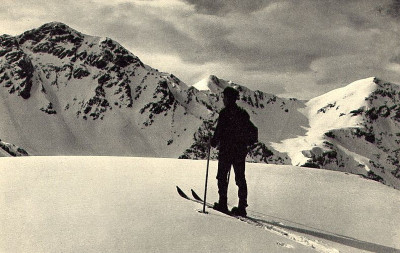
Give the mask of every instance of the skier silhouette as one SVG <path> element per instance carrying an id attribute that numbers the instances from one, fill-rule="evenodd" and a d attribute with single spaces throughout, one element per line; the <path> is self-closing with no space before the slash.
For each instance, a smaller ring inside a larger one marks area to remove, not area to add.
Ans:
<path id="1" fill-rule="evenodd" d="M 238 187 L 238 192 L 239 202 L 238 207 L 234 207 L 231 211 L 234 215 L 247 216 L 246 207 L 248 206 L 247 199 L 248 192 L 247 188 L 247 184 L 245 176 L 245 160 L 247 153 L 247 146 L 252 144 L 256 141 L 249 140 L 246 126 L 250 123 L 250 118 L 248 113 L 243 109 L 237 106 L 236 102 L 239 97 L 239 92 L 235 89 L 231 87 L 226 87 L 223 92 L 223 97 L 224 107 L 220 112 L 216 129 L 211 141 L 211 146 L 218 147 L 219 151 L 217 181 L 218 185 L 219 201 L 214 204 L 214 209 L 228 213 L 229 211 L 227 205 L 228 177 L 231 166 L 233 166 L 235 175 L 235 180 Z"/>

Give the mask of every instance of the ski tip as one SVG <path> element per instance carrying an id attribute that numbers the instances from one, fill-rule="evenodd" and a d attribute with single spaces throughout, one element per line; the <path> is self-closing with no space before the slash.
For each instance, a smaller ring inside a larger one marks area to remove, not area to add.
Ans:
<path id="1" fill-rule="evenodd" d="M 189 198 L 178 186 L 176 186 L 178 193 L 180 196 L 186 199 L 190 199 Z"/>
<path id="2" fill-rule="evenodd" d="M 192 196 L 197 200 L 199 201 L 203 201 L 193 189 L 191 189 Z"/>

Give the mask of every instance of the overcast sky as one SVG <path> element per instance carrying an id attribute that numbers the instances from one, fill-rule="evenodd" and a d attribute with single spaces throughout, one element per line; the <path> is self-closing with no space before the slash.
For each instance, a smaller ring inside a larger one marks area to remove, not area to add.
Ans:
<path id="1" fill-rule="evenodd" d="M 47 22 L 56 21 L 62 22 L 85 34 L 107 37 L 114 39 L 140 58 L 144 63 L 165 72 L 173 73 L 183 81 L 190 85 L 212 74 L 226 80 L 230 80 L 248 87 L 280 95 L 307 99 L 342 86 L 359 79 L 376 76 L 388 81 L 400 83 L 400 0 L 246 0 L 110 0 L 62 0 L 58 1 L 42 0 L 1 0 L 0 11 L 0 34 L 18 35 L 27 30 L 36 28 Z"/>

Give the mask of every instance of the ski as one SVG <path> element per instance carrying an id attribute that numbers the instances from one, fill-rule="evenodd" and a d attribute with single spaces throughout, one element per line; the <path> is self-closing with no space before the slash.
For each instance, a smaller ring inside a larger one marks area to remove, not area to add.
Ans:
<path id="1" fill-rule="evenodd" d="M 192 196 L 190 197 L 178 186 L 176 186 L 178 194 L 183 198 L 189 200 L 193 201 L 197 203 L 204 204 L 204 201 L 192 188 L 191 190 Z M 235 215 L 230 212 L 224 212 L 217 210 L 213 208 L 214 205 L 208 202 L 205 203 L 205 204 L 207 207 L 216 211 L 238 219 L 244 221 L 248 223 L 253 223 L 253 226 L 255 223 L 259 223 L 258 221 L 253 218 L 246 216 L 247 217 L 239 216 Z"/>
<path id="2" fill-rule="evenodd" d="M 189 200 L 193 201 L 197 203 L 203 204 L 204 202 L 192 189 L 192 196 L 194 197 L 190 197 L 185 193 L 183 191 L 179 186 L 176 186 L 178 194 L 183 198 Z M 213 208 L 213 205 L 211 203 L 207 203 L 206 201 L 206 206 L 209 208 Z"/>
<path id="3" fill-rule="evenodd" d="M 258 226 L 265 226 L 262 222 L 255 218 L 248 216 L 241 216 L 235 215 L 230 212 L 224 212 L 217 210 L 213 208 L 214 205 L 208 202 L 205 203 L 207 207 L 216 211 L 227 215 L 233 217 L 250 224 Z M 182 198 L 193 201 L 197 203 L 204 204 L 204 202 L 202 198 L 192 189 L 191 190 L 192 196 L 190 197 L 185 193 L 184 192 L 180 187 L 176 186 L 178 193 Z"/>
<path id="4" fill-rule="evenodd" d="M 211 203 L 207 203 L 206 201 L 206 206 L 207 206 L 214 209 L 214 210 L 215 210 L 228 215 L 234 217 L 239 218 L 237 219 L 247 218 L 244 216 L 234 215 L 231 211 L 225 212 L 220 211 L 213 208 L 213 205 Z M 193 198 L 202 203 L 204 203 L 204 200 L 199 197 L 199 196 L 192 188 L 191 191 Z"/>
<path id="5" fill-rule="evenodd" d="M 190 200 L 190 199 L 177 185 L 176 187 L 179 195 L 184 198 Z"/>
<path id="6" fill-rule="evenodd" d="M 206 202 L 206 206 L 216 211 L 227 215 L 238 219 L 249 224 L 257 226 L 265 227 L 266 225 L 256 218 L 248 216 L 241 216 L 232 214 L 229 210 L 229 212 L 224 212 L 217 210 L 213 208 L 214 205 L 208 202 Z M 179 191 L 181 192 L 188 198 L 185 198 L 202 204 L 204 203 L 204 201 L 192 188 L 191 190 L 192 196 L 193 198 L 188 197 L 177 185 L 178 193 Z"/>
<path id="7" fill-rule="evenodd" d="M 196 193 L 193 189 L 191 189 L 192 195 L 196 200 L 200 201 L 204 202 L 203 201 Z"/>

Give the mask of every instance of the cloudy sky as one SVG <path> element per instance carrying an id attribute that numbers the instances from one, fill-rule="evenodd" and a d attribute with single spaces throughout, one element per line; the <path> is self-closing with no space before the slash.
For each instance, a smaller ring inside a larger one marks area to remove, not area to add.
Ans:
<path id="1" fill-rule="evenodd" d="M 193 84 L 211 74 L 256 89 L 280 95 L 307 99 L 362 78 L 374 76 L 400 84 L 400 0 L 200 0 L 62 0 L 58 1 L 44 0 L 1 0 L 0 11 L 0 34 L 18 35 L 27 30 L 36 28 L 47 22 L 56 21 L 62 22 L 79 31 L 86 34 L 113 38 L 137 56 L 146 64 L 163 71 L 172 73 L 188 84 Z"/>

